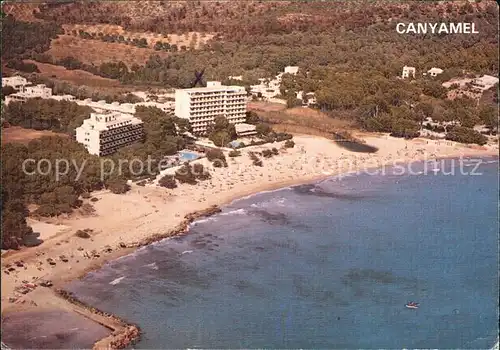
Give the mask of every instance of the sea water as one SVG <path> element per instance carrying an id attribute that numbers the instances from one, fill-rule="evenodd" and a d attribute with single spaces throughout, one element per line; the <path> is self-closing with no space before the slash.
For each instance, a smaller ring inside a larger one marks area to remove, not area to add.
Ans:
<path id="1" fill-rule="evenodd" d="M 336 177 L 314 184 L 298 186 L 252 196 L 232 203 L 220 214 L 194 223 L 186 236 L 161 241 L 111 263 L 67 287 L 81 299 L 140 326 L 144 334 L 135 348 L 438 348 L 490 348 L 496 343 L 498 328 L 498 159 L 484 159 L 476 174 L 460 175 L 457 163 L 437 166 L 435 171 L 424 171 L 428 163 L 420 163 L 412 168 L 413 174 L 365 174 Z M 408 300 L 421 303 L 417 310 L 404 308 Z M 444 175 L 443 168 L 457 170 L 454 175 Z M 472 163 L 461 168 L 472 171 Z"/>

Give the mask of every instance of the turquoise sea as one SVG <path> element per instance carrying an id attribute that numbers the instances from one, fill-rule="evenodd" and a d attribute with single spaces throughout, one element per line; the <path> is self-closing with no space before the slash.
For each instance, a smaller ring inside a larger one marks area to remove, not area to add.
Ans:
<path id="1" fill-rule="evenodd" d="M 498 331 L 498 195 L 498 158 L 484 158 L 478 171 L 481 175 L 460 175 L 459 161 L 450 159 L 428 171 L 427 163 L 413 164 L 413 174 L 395 174 L 389 169 L 383 174 L 360 174 L 331 178 L 317 183 L 298 186 L 260 194 L 236 201 L 224 208 L 221 214 L 194 223 L 188 235 L 156 243 L 108 264 L 67 287 L 83 300 L 105 311 L 111 312 L 141 327 L 144 335 L 134 348 L 327 348 L 332 349 L 385 348 L 489 349 L 496 343 Z M 407 301 L 420 302 L 417 311 L 405 308 Z M 462 169 L 473 171 L 474 161 L 462 162 Z"/>

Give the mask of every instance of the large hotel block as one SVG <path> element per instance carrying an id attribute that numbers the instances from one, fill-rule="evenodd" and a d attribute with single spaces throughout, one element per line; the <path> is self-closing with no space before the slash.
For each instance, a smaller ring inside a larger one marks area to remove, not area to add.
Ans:
<path id="1" fill-rule="evenodd" d="M 91 113 L 90 119 L 86 119 L 80 127 L 76 128 L 76 138 L 77 142 L 82 143 L 87 149 L 90 154 L 101 156 L 105 156 L 114 153 L 120 148 L 142 140 L 144 136 L 143 122 L 139 119 L 131 115 L 117 112 L 103 114 Z"/>
<path id="2" fill-rule="evenodd" d="M 193 133 L 198 134 L 205 134 L 209 126 L 213 123 L 216 116 L 223 115 L 230 123 L 235 124 L 245 122 L 246 118 L 246 107 L 247 93 L 243 86 L 224 86 L 219 82 L 207 82 L 207 87 L 183 89 L 175 90 L 175 115 L 178 117 L 188 119 L 191 125 Z"/>

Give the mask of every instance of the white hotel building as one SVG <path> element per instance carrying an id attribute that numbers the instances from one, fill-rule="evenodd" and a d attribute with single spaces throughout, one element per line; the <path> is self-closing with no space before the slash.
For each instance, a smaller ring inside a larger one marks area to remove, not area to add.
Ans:
<path id="1" fill-rule="evenodd" d="M 10 86 L 15 89 L 19 92 L 23 92 L 25 87 L 26 86 L 30 84 L 24 77 L 20 76 L 13 76 L 11 77 L 2 77 L 2 87 L 9 86 Z"/>
<path id="2" fill-rule="evenodd" d="M 5 98 L 5 103 L 6 105 L 14 101 L 24 102 L 31 98 L 40 98 L 45 99 L 52 98 L 52 92 L 51 88 L 45 87 L 47 86 L 43 84 L 39 84 L 34 86 L 23 85 L 21 91 L 7 96 Z"/>
<path id="3" fill-rule="evenodd" d="M 207 132 L 207 128 L 214 122 L 216 116 L 223 115 L 232 124 L 244 123 L 246 119 L 246 109 L 247 93 L 243 86 L 225 86 L 218 82 L 207 82 L 207 87 L 180 89 L 175 91 L 175 115 L 178 117 L 188 119 L 195 134 L 203 134 Z"/>
<path id="4" fill-rule="evenodd" d="M 86 119 L 80 127 L 76 128 L 76 141 L 83 144 L 91 155 L 105 156 L 114 153 L 120 148 L 142 140 L 144 136 L 143 122 L 139 119 L 129 114 L 125 114 L 116 112 L 102 114 L 96 113 L 91 113 L 90 119 Z"/>

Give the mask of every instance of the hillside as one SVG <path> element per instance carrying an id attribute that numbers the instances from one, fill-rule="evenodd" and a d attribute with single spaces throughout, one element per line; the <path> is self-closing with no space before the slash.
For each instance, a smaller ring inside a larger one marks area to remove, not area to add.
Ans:
<path id="1" fill-rule="evenodd" d="M 155 42 L 166 42 L 172 45 L 177 45 L 179 48 L 183 46 L 187 48 L 197 49 L 206 43 L 216 35 L 213 33 L 186 32 L 181 34 L 174 33 L 162 34 L 155 32 L 133 31 L 129 31 L 118 25 L 104 24 L 96 24 L 92 25 L 80 24 L 63 24 L 62 27 L 67 35 L 75 35 L 81 31 L 92 34 L 96 34 L 122 36 L 125 38 L 138 39 L 145 38 L 149 48 L 154 48 Z"/>
<path id="2" fill-rule="evenodd" d="M 137 64 L 145 64 L 145 58 L 155 53 L 163 59 L 165 51 L 175 53 L 174 63 L 168 60 L 165 66 L 193 67 L 194 61 L 209 62 L 213 76 L 219 78 L 246 72 L 251 76 L 277 72 L 285 65 L 319 66 L 351 71 L 370 67 L 380 70 L 384 75 L 393 74 L 403 65 L 410 63 L 418 68 L 424 68 L 430 65 L 495 72 L 497 68 L 497 39 L 498 7 L 492 0 L 470 3 L 466 1 L 429 2 L 355 1 L 332 2 L 276 1 L 213 2 L 197 1 L 181 2 L 146 1 L 142 2 L 73 2 L 41 4 L 33 13 L 36 18 L 60 27 L 63 33 L 85 39 L 94 34 L 92 42 L 75 40 L 65 37 L 53 40 L 47 53 L 60 58 L 74 49 L 82 62 L 89 63 L 97 58 L 85 56 L 81 46 L 102 54 L 99 61 L 128 61 L 129 65 L 137 56 Z M 444 19 L 457 22 L 475 22 L 480 31 L 480 35 L 434 36 L 411 36 L 398 34 L 395 30 L 396 22 L 438 22 Z M 176 45 L 175 49 L 153 50 L 157 41 Z M 121 44 L 128 40 L 145 39 L 145 47 L 137 42 L 127 45 L 141 50 L 129 50 Z M 20 18 L 26 18 L 26 7 L 19 5 Z M 11 4 L 8 11 L 16 15 L 16 7 Z M 116 37 L 103 40 L 99 33 Z M 202 52 L 189 52 L 191 48 L 201 49 Z M 153 81 L 163 80 L 153 74 Z M 179 52 L 182 46 L 186 48 L 185 52 Z M 80 31 L 89 34 L 81 36 Z"/>
<path id="3" fill-rule="evenodd" d="M 83 87 L 84 85 L 95 88 L 113 88 L 121 86 L 121 85 L 118 81 L 94 75 L 88 72 L 80 70 L 68 70 L 60 66 L 42 63 L 30 60 L 26 60 L 26 62 L 36 64 L 40 71 L 39 76 L 47 78 L 54 78 L 61 81 L 66 81 Z"/>
<path id="4" fill-rule="evenodd" d="M 158 53 L 154 50 L 149 48 L 140 48 L 120 43 L 111 43 L 95 40 L 84 39 L 70 35 L 59 35 L 59 37 L 51 41 L 50 49 L 44 52 L 55 60 L 59 60 L 68 57 L 76 57 L 81 63 L 99 65 L 106 62 L 123 62 L 129 67 L 135 64 L 140 65 L 144 65 L 152 54 L 157 54 L 164 59 L 169 54 L 162 52 Z"/>
<path id="5" fill-rule="evenodd" d="M 318 108 L 329 115 L 357 122 L 365 128 L 391 132 L 396 128 L 392 123 L 403 121 L 398 127 L 412 132 L 417 129 L 423 116 L 411 108 L 418 104 L 431 104 L 441 118 L 447 110 L 446 119 L 452 118 L 457 109 L 467 105 L 468 112 L 458 114 L 465 124 L 470 125 L 478 118 L 473 103 L 461 97 L 452 103 L 446 99 L 448 91 L 440 84 L 450 79 L 487 74 L 498 76 L 498 5 L 491 1 L 413 1 L 405 2 L 383 1 L 175 1 L 146 1 L 138 2 L 51 2 L 39 5 L 33 14 L 40 22 L 20 22 L 9 19 L 4 26 L 11 39 L 3 43 L 3 59 L 32 59 L 38 62 L 63 66 L 70 70 L 85 70 L 97 76 L 118 81 L 125 86 L 145 85 L 166 88 L 179 88 L 191 86 L 195 70 L 205 69 L 204 79 L 230 83 L 228 76 L 242 75 L 241 84 L 247 87 L 258 82 L 258 78 L 272 77 L 289 65 L 300 66 L 298 76 L 284 76 L 280 92 L 285 99 L 294 99 L 297 91 L 315 92 Z M 480 34 L 424 35 L 399 34 L 395 29 L 398 22 L 444 22 L 474 22 Z M 416 81 L 400 80 L 401 68 L 406 65 L 416 67 Z M 445 72 L 434 79 L 421 75 L 432 67 L 441 67 Z M 19 10 L 26 18 L 26 9 L 20 6 Z M 14 67 L 24 67 L 18 63 L 10 63 Z M 9 10 L 15 12 L 14 4 Z"/>
<path id="6" fill-rule="evenodd" d="M 164 34 L 194 31 L 203 32 L 220 32 L 227 38 L 240 38 L 248 34 L 289 32 L 293 30 L 304 31 L 315 29 L 317 32 L 332 29 L 352 29 L 403 18 L 417 20 L 431 17 L 442 19 L 454 19 L 458 15 L 465 15 L 494 10 L 495 4 L 491 1 L 482 1 L 471 3 L 467 1 L 423 2 L 415 1 L 405 2 L 383 1 L 337 1 L 333 7 L 331 1 L 174 1 L 143 1 L 139 2 L 100 2 L 88 3 L 82 2 L 42 4 L 36 17 L 62 24 L 112 24 L 121 25 L 125 30 L 148 31 Z"/>

